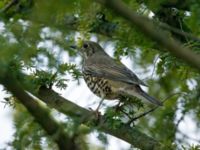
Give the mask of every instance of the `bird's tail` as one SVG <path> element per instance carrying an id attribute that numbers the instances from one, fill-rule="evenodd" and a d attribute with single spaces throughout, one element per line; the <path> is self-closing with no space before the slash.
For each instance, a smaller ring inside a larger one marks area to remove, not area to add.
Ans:
<path id="1" fill-rule="evenodd" d="M 158 106 L 163 106 L 162 102 L 161 102 L 158 100 L 154 98 L 149 95 L 144 91 L 143 91 L 139 85 L 134 85 L 136 86 L 132 86 L 125 89 L 124 90 L 123 92 L 126 94 L 136 97 L 142 100 L 147 101 Z"/>
<path id="2" fill-rule="evenodd" d="M 163 103 L 153 97 L 152 97 L 145 92 L 141 90 L 140 94 L 143 98 L 142 99 L 146 100 L 154 104 L 159 106 L 163 106 Z"/>

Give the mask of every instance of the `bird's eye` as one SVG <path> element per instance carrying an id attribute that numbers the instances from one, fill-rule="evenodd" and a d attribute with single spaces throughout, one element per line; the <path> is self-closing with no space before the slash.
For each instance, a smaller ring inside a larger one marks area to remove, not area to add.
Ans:
<path id="1" fill-rule="evenodd" d="M 85 48 L 88 48 L 88 44 L 83 44 L 84 49 Z"/>

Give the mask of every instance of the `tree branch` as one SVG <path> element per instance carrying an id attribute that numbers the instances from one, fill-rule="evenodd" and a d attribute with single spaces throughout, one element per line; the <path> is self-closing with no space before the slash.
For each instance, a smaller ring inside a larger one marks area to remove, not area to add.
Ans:
<path id="1" fill-rule="evenodd" d="M 136 127 L 131 127 L 124 124 L 117 128 L 113 128 L 110 123 L 106 121 L 106 116 L 101 116 L 100 114 L 99 118 L 100 116 L 99 124 L 95 127 L 99 130 L 108 134 L 112 135 L 129 143 L 135 147 L 138 148 L 145 150 L 154 149 L 162 149 L 162 145 L 159 142 L 152 138 L 139 131 Z M 81 107 L 62 97 L 57 93 L 52 90 L 44 88 L 41 88 L 39 91 L 38 97 L 44 102 L 51 107 L 54 108 L 70 117 L 77 119 L 78 121 L 83 123 L 87 125 L 91 120 L 95 121 L 94 118 L 95 116 L 93 112 Z M 89 126 L 93 128 L 95 123 L 93 123 L 92 122 L 93 126 Z"/>
<path id="2" fill-rule="evenodd" d="M 157 109 L 161 107 L 158 106 L 154 106 L 154 107 L 136 116 L 131 119 L 129 119 L 131 120 L 127 123 L 130 124 L 136 120 L 147 115 L 152 112 L 153 112 Z M 162 102 L 163 103 L 164 103 L 168 100 L 174 96 L 182 94 L 185 94 L 180 92 L 179 92 L 177 93 L 173 93 L 166 97 Z"/>
<path id="3" fill-rule="evenodd" d="M 164 47 L 175 56 L 183 60 L 187 63 L 193 67 L 198 69 L 199 71 L 200 69 L 200 55 L 196 54 L 187 48 L 182 46 L 179 42 L 172 39 L 168 39 L 165 37 L 169 37 L 160 29 L 156 28 L 152 22 L 146 17 L 141 16 L 137 14 L 129 8 L 120 0 L 108 0 L 110 1 L 104 0 L 95 0 L 97 1 L 112 9 L 121 16 L 128 20 L 132 25 L 134 25 L 140 29 L 141 31 L 159 44 L 160 44 Z"/>
<path id="4" fill-rule="evenodd" d="M 0 10 L 0 12 L 4 12 L 3 13 L 7 11 L 13 6 L 19 2 L 19 0 L 11 0 L 5 7 Z"/>
<path id="5" fill-rule="evenodd" d="M 197 37 L 191 34 L 192 33 L 185 32 L 179 29 L 169 25 L 165 23 L 160 22 L 159 24 L 158 22 L 159 27 L 170 31 L 173 33 L 177 34 L 181 36 L 189 39 L 194 41 L 195 42 L 199 42 L 200 44 L 200 39 Z"/>
<path id="6" fill-rule="evenodd" d="M 48 108 L 42 105 L 36 100 L 24 91 L 24 90 L 18 82 L 12 75 L 11 73 L 8 73 L 3 77 L 1 73 L 1 76 L 0 81 L 7 89 L 9 91 L 23 104 L 32 115 L 35 119 L 43 128 L 47 133 L 47 134 L 51 136 L 52 138 L 57 144 L 60 150 L 61 149 L 70 150 L 74 149 L 76 150 L 78 149 L 74 141 L 74 139 L 69 137 L 62 126 L 62 125 L 55 121 L 50 114 L 50 112 Z"/>

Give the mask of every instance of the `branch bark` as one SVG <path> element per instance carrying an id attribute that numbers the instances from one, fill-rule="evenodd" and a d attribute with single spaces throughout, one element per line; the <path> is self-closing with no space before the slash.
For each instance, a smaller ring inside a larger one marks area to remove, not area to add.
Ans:
<path id="1" fill-rule="evenodd" d="M 36 100 L 24 91 L 24 90 L 18 82 L 11 73 L 7 73 L 3 78 L 1 73 L 0 83 L 2 83 L 7 89 L 9 91 L 23 104 L 32 115 L 35 119 L 43 128 L 47 133 L 47 134 L 51 136 L 52 138 L 57 144 L 59 148 L 59 149 L 72 150 L 76 150 L 78 149 L 74 141 L 74 139 L 68 136 L 61 124 L 54 120 L 50 114 L 50 110 L 47 107 L 43 106 Z"/>
<path id="2" fill-rule="evenodd" d="M 163 148 L 163 145 L 154 139 L 141 132 L 136 128 L 138 127 L 131 127 L 127 125 L 123 124 L 118 128 L 114 128 L 105 120 L 107 120 L 105 116 L 100 116 L 99 115 L 100 119 L 96 127 L 95 128 L 101 131 L 114 136 L 127 142 L 134 146 L 134 147 L 139 148 L 143 150 L 147 150 L 151 149 L 154 150 L 154 149 L 158 150 Z M 70 117 L 77 119 L 80 123 L 83 123 L 87 125 L 91 120 L 95 121 L 94 117 L 95 117 L 94 113 L 71 102 L 71 101 L 64 98 L 57 93 L 52 90 L 44 88 L 41 88 L 39 91 L 38 97 L 44 102 L 51 107 L 54 108 Z M 94 127 L 94 122 L 92 127 L 90 124 L 90 127 L 94 128 Z"/>
<path id="3" fill-rule="evenodd" d="M 181 45 L 180 42 L 176 41 L 172 39 L 166 39 L 167 35 L 162 30 L 155 27 L 151 20 L 150 21 L 147 17 L 141 16 L 137 14 L 128 7 L 120 0 L 108 0 L 110 1 L 104 0 L 95 0 L 103 4 L 107 7 L 112 9 L 121 16 L 126 19 L 133 25 L 134 25 L 140 29 L 141 31 L 159 44 L 160 44 L 164 47 L 171 53 L 178 58 L 180 58 L 191 66 L 199 70 L 200 72 L 200 55 L 196 54 L 189 49 Z"/>
<path id="4" fill-rule="evenodd" d="M 4 12 L 3 13 L 9 10 L 12 6 L 16 5 L 19 1 L 20 0 L 11 0 L 5 7 L 0 10 L 0 12 Z"/>

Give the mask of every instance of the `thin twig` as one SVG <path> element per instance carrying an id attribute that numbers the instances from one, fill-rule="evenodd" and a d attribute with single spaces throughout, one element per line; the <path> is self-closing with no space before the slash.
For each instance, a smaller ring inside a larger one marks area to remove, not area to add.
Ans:
<path id="1" fill-rule="evenodd" d="M 154 107 L 143 113 L 142 113 L 135 117 L 130 120 L 127 124 L 130 124 L 136 120 L 147 115 L 148 114 L 154 111 L 158 108 L 160 108 L 160 106 L 156 106 Z M 162 102 L 163 103 L 164 103 L 170 98 L 176 95 L 183 94 L 185 93 L 179 92 L 177 93 L 173 93 L 165 98 Z"/>
<path id="2" fill-rule="evenodd" d="M 169 30 L 174 33 L 178 34 L 186 38 L 188 38 L 195 41 L 200 42 L 200 38 L 197 37 L 193 35 L 192 34 L 179 29 L 171 26 L 167 24 L 163 23 L 159 23 L 159 26 L 164 29 Z"/>
<path id="3" fill-rule="evenodd" d="M 159 54 L 155 59 L 154 61 L 153 70 L 151 75 L 151 79 L 152 79 L 156 68 L 156 64 L 159 58 L 160 58 Z"/>
<path id="4" fill-rule="evenodd" d="M 189 136 L 184 133 L 180 130 L 177 130 L 179 133 L 180 134 L 185 138 L 188 138 L 189 139 L 197 142 L 200 143 L 200 140 Z"/>
<path id="5" fill-rule="evenodd" d="M 10 8 L 19 2 L 19 0 L 11 0 L 5 7 L 0 10 L 1 13 L 8 11 Z"/>
<path id="6" fill-rule="evenodd" d="M 130 120 L 127 124 L 130 124 L 136 120 L 140 118 L 145 116 L 151 112 L 155 111 L 159 106 L 156 106 L 151 109 L 135 117 Z"/>
<path id="7" fill-rule="evenodd" d="M 123 110 L 119 110 L 126 115 L 130 120 L 131 118 L 131 116 L 126 112 Z"/>
<path id="8" fill-rule="evenodd" d="M 184 118 L 186 116 L 182 115 L 178 120 L 175 126 L 175 130 L 177 130 L 179 125 Z"/>

